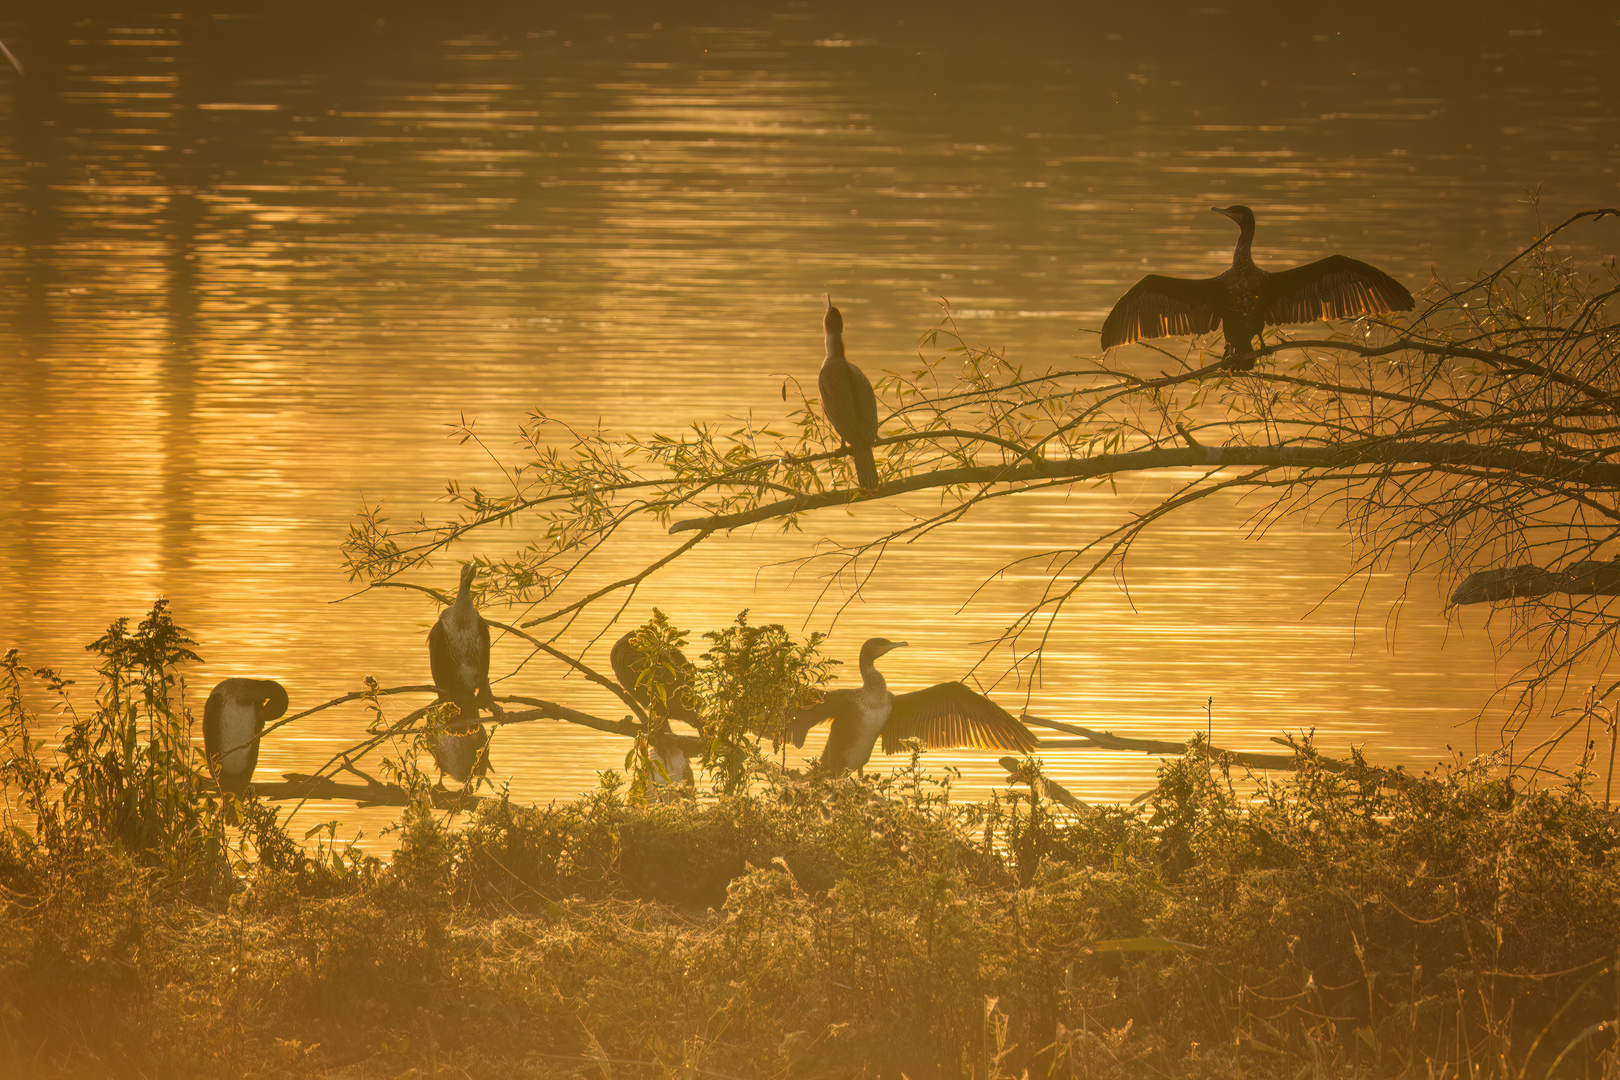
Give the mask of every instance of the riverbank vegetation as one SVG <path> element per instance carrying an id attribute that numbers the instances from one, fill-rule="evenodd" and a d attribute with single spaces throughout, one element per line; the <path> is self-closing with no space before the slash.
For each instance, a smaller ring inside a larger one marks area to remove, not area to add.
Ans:
<path id="1" fill-rule="evenodd" d="M 1487 759 L 1424 777 L 1331 772 L 1303 745 L 1293 773 L 1251 778 L 1199 747 L 1166 765 L 1140 807 L 1063 807 L 1042 798 L 1038 761 L 1027 759 L 988 804 L 951 801 L 950 778 L 910 763 L 881 778 L 786 773 L 755 755 L 731 791 L 655 804 L 633 799 L 615 776 L 579 802 L 537 809 L 487 797 L 465 818 L 434 813 L 424 797 L 405 811 L 390 863 L 336 841 L 333 830 L 289 831 L 284 810 L 249 800 L 238 830 L 199 767 L 176 681 L 192 645 L 159 607 L 131 633 L 122 622 L 96 643 L 105 679 L 94 707 L 79 713 L 59 679 L 8 654 L 0 671 L 6 821 L 0 832 L 0 1073 L 9 1076 L 1040 1077 L 1615 1076 L 1620 975 L 1620 826 L 1585 775 L 1529 791 Z M 59 714 L 35 714 L 23 690 L 55 693 Z"/>

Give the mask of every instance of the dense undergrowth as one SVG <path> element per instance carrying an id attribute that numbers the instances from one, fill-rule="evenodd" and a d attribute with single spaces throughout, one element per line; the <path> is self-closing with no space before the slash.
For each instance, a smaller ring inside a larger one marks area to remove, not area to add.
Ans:
<path id="1" fill-rule="evenodd" d="M 489 799 L 470 820 L 447 820 L 421 803 L 406 812 L 392 862 L 287 834 L 275 810 L 249 802 L 238 830 L 200 775 L 169 675 L 187 644 L 158 610 L 137 631 L 104 639 L 107 682 L 93 712 L 40 718 L 22 704 L 27 673 L 13 652 L 0 667 L 0 719 L 7 818 L 0 836 L 0 1076 L 1021 1077 L 1615 1076 L 1620 904 L 1616 820 L 1581 783 L 1516 792 L 1486 762 L 1391 786 L 1345 779 L 1302 753 L 1296 773 L 1252 783 L 1198 750 L 1167 764 L 1144 807 L 1069 810 L 1030 795 L 1038 764 L 988 805 L 962 804 L 914 762 L 883 780 L 789 776 L 760 764 L 737 791 L 707 801 L 638 805 L 612 782 L 577 803 L 540 809 Z M 59 750 L 39 743 L 43 725 L 64 730 Z"/>

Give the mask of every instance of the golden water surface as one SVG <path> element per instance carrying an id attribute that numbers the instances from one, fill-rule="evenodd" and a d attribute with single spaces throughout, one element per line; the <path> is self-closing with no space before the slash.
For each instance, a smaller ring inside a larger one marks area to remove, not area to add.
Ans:
<path id="1" fill-rule="evenodd" d="M 437 610 L 420 594 L 388 589 L 351 597 L 337 549 L 363 500 L 406 520 L 435 507 L 447 481 L 500 482 L 484 450 L 445 436 L 465 416 L 500 454 L 529 410 L 634 434 L 785 414 L 783 377 L 810 385 L 821 359 L 821 293 L 843 307 L 850 357 L 871 373 L 908 370 L 946 298 L 966 334 L 1035 369 L 1090 355 L 1111 302 L 1145 271 L 1209 275 L 1228 260 L 1234 231 L 1207 207 L 1241 201 L 1257 208 L 1261 263 L 1281 267 L 1343 250 L 1419 289 L 1435 274 L 1459 281 L 1519 247 L 1538 227 L 1524 190 L 1538 186 L 1546 219 L 1616 201 L 1615 12 L 1595 3 L 1544 14 L 1469 9 L 1467 25 L 1391 5 L 1382 19 L 1209 7 L 1174 18 L 1117 5 L 1049 5 L 1027 14 L 771 1 L 575 8 L 397 4 L 382 17 L 293 6 L 273 16 L 226 6 L 78 15 L 48 4 L 0 26 L 28 75 L 0 77 L 0 643 L 91 683 L 84 642 L 164 595 L 206 661 L 187 678 L 193 708 L 223 676 L 277 677 L 301 709 L 355 689 L 368 673 L 386 686 L 428 682 L 424 635 Z M 1091 582 L 1053 628 L 1040 682 L 1023 682 L 995 652 L 974 673 L 1010 706 L 1115 732 L 1179 739 L 1211 723 L 1218 744 L 1255 750 L 1280 732 L 1314 728 L 1324 749 L 1419 767 L 1496 744 L 1495 722 L 1470 723 L 1516 664 L 1498 658 L 1482 610 L 1443 619 L 1441 582 L 1404 579 L 1401 566 L 1335 593 L 1352 555 L 1336 520 L 1300 521 L 1251 536 L 1251 505 L 1207 501 L 1152 533 L 1119 578 Z M 816 542 L 900 521 L 883 503 L 814 516 L 797 535 L 747 530 L 712 541 L 644 588 L 626 616 L 638 622 L 654 604 L 700 632 L 749 609 L 752 621 L 831 631 L 830 652 L 849 661 L 871 633 L 911 642 L 884 662 L 896 690 L 963 676 L 1038 585 L 1027 575 L 999 579 L 965 607 L 972 590 L 1011 556 L 1081 542 L 1098 523 L 1147 506 L 1175 476 L 1023 499 L 892 554 L 862 597 L 839 614 L 839 585 L 777 566 Z M 498 775 L 524 800 L 571 796 L 623 761 L 623 740 L 543 721 L 501 730 L 492 749 Z M 262 749 L 260 777 L 317 766 L 361 734 L 366 713 L 335 708 L 282 730 Z M 1047 755 L 1053 773 L 1085 798 L 1131 797 L 1151 784 L 1152 759 L 1061 750 Z M 496 686 L 617 718 L 623 708 L 502 641 Z M 964 769 L 963 791 L 980 795 L 1002 775 L 991 753 L 933 754 Z M 604 565 L 648 562 L 672 542 L 647 530 Z M 413 580 L 452 588 L 454 558 Z M 494 533 L 454 555 L 500 554 Z"/>

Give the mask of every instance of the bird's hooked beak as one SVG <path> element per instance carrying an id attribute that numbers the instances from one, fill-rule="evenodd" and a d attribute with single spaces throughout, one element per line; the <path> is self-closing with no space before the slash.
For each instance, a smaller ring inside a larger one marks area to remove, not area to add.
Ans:
<path id="1" fill-rule="evenodd" d="M 842 350 L 841 337 L 843 326 L 842 316 L 839 310 L 831 304 L 830 294 L 824 294 L 825 301 L 824 330 L 828 338 L 829 353 L 834 351 L 835 342 L 837 351 L 841 354 Z"/>
<path id="2" fill-rule="evenodd" d="M 884 651 L 885 653 L 901 647 L 907 647 L 909 643 L 904 641 L 900 641 L 898 642 L 890 642 L 888 646 Z"/>
<path id="3" fill-rule="evenodd" d="M 1232 220 L 1237 221 L 1236 215 L 1230 207 L 1211 207 L 1212 211 L 1227 217 Z"/>

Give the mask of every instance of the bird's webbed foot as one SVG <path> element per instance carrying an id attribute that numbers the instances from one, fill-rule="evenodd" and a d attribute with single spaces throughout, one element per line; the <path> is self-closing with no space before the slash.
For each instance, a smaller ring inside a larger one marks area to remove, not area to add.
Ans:
<path id="1" fill-rule="evenodd" d="M 1246 347 L 1240 351 L 1228 350 L 1221 362 L 1221 367 L 1225 370 L 1239 372 L 1246 372 L 1254 369 L 1257 359 L 1251 347 Z"/>

